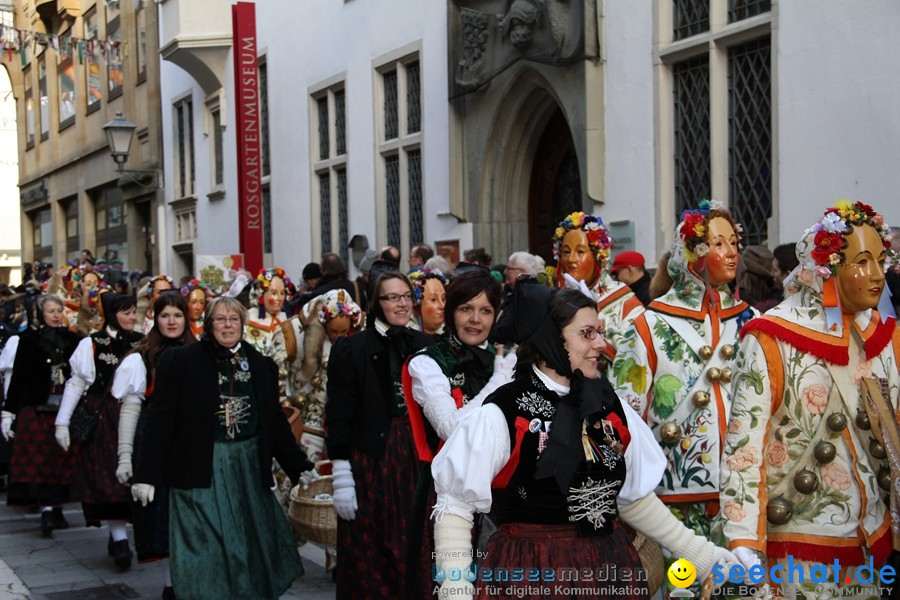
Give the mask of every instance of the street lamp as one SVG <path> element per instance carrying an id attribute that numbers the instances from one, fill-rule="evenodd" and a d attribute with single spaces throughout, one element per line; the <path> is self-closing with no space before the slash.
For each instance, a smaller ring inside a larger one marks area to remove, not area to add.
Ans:
<path id="1" fill-rule="evenodd" d="M 117 172 L 127 184 L 135 184 L 146 189 L 160 187 L 161 178 L 158 169 L 139 169 L 127 170 L 123 168 L 128 158 L 136 125 L 123 117 L 122 112 L 117 112 L 115 118 L 102 127 L 105 132 L 111 155 L 117 165 Z M 148 179 L 152 183 L 147 183 Z"/>
<path id="2" fill-rule="evenodd" d="M 124 165 L 127 160 L 129 154 L 134 132 L 136 125 L 124 118 L 122 112 L 117 112 L 115 119 L 102 126 L 105 132 L 112 157 L 117 164 L 119 173 L 124 173 Z"/>

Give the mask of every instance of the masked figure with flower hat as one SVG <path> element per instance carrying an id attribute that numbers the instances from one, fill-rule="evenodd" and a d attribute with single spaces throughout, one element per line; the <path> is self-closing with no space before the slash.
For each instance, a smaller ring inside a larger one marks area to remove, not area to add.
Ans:
<path id="1" fill-rule="evenodd" d="M 79 293 L 78 300 L 78 311 L 76 319 L 71 322 L 75 324 L 75 331 L 85 336 L 89 335 L 102 329 L 104 325 L 104 318 L 100 296 L 110 290 L 106 282 L 102 280 L 100 273 L 90 268 L 86 268 L 80 275 L 80 280 L 78 286 Z"/>
<path id="2" fill-rule="evenodd" d="M 449 280 L 440 270 L 423 267 L 408 274 L 408 278 L 413 285 L 414 295 L 413 299 L 417 328 L 427 334 L 432 335 L 443 333 L 444 327 L 446 296 L 445 287 Z"/>
<path id="3" fill-rule="evenodd" d="M 59 274 L 62 281 L 62 287 L 57 294 L 62 298 L 64 305 L 64 325 L 75 331 L 80 304 L 80 282 L 83 271 L 74 260 L 69 263 L 60 270 Z"/>
<path id="4" fill-rule="evenodd" d="M 209 287 L 205 282 L 196 279 L 190 279 L 180 290 L 181 295 L 184 296 L 188 306 L 190 331 L 198 341 L 204 330 L 204 314 L 207 303 L 212 299 L 213 295 Z"/>
<path id="5" fill-rule="evenodd" d="M 313 299 L 302 307 L 300 318 L 306 326 L 297 341 L 297 350 L 292 369 L 298 373 L 301 386 L 298 399 L 304 426 L 301 443 L 310 460 L 314 462 L 327 458 L 325 451 L 324 411 L 326 398 L 327 370 L 331 346 L 340 338 L 358 333 L 364 326 L 365 314 L 344 289 L 330 291 Z"/>
<path id="6" fill-rule="evenodd" d="M 282 405 L 296 404 L 295 398 L 301 386 L 298 369 L 291 369 L 288 349 L 295 347 L 302 331 L 302 324 L 298 318 L 288 319 L 283 309 L 284 305 L 296 292 L 296 288 L 282 268 L 277 266 L 267 269 L 262 269 L 252 284 L 250 298 L 252 308 L 244 329 L 244 339 L 263 355 L 273 359 L 279 369 L 279 397 Z"/>
<path id="7" fill-rule="evenodd" d="M 580 281 L 597 301 L 598 315 L 605 325 L 607 343 L 604 353 L 609 360 L 614 359 L 618 339 L 644 309 L 643 305 L 626 284 L 614 280 L 609 273 L 609 256 L 614 242 L 601 218 L 581 212 L 573 212 L 560 222 L 553 237 L 553 255 L 558 262 L 556 273 L 558 287 L 574 287 Z"/>
<path id="8" fill-rule="evenodd" d="M 719 512 L 719 463 L 731 402 L 732 372 L 740 328 L 756 313 L 732 292 L 728 284 L 735 280 L 739 261 L 740 227 L 721 203 L 704 201 L 698 210 L 685 211 L 677 229 L 668 268 L 674 282 L 668 293 L 653 302 L 621 339 L 613 365 L 611 378 L 618 394 L 647 421 L 666 455 L 667 467 L 656 493 L 671 509 L 699 534 L 709 537 L 712 517 Z"/>
<path id="9" fill-rule="evenodd" d="M 878 569 L 891 551 L 900 548 L 900 433 L 897 420 L 900 403 L 900 375 L 897 367 L 900 339 L 883 272 L 889 249 L 887 225 L 871 207 L 859 202 L 832 208 L 802 236 L 795 249 L 800 263 L 784 283 L 787 296 L 780 304 L 744 327 L 736 372 L 731 421 L 728 428 L 722 472 L 722 503 L 727 544 L 746 560 L 767 560 L 769 565 L 802 564 L 807 581 L 779 582 L 785 597 L 878 598 Z M 871 564 L 875 567 L 874 584 L 862 584 L 872 573 L 857 573 L 857 566 Z M 827 574 L 827 581 L 810 582 L 814 573 Z M 839 575 L 833 572 L 835 558 L 842 565 Z"/>
<path id="10" fill-rule="evenodd" d="M 154 316 L 152 308 L 160 294 L 165 291 L 175 289 L 174 281 L 169 275 L 163 274 L 159 274 L 153 278 L 144 286 L 139 291 L 137 297 L 137 306 L 136 310 L 139 328 L 144 335 L 147 335 L 152 328 L 154 323 Z"/>

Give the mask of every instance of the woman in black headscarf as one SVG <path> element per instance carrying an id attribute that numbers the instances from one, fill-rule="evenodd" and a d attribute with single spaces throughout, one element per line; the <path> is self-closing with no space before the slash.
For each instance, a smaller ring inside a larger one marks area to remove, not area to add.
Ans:
<path id="1" fill-rule="evenodd" d="M 121 359 L 141 341 L 142 334 L 135 331 L 136 319 L 136 302 L 134 297 L 105 291 L 100 297 L 104 318 L 104 326 L 81 341 L 70 359 L 70 374 L 56 419 L 56 439 L 63 451 L 68 452 L 71 445 L 78 458 L 76 472 L 73 482 L 73 498 L 81 500 L 86 525 L 99 527 L 106 520 L 109 530 L 108 551 L 117 567 L 124 570 L 130 567 L 132 554 L 128 542 L 126 523 L 130 519 L 131 501 L 130 490 L 115 479 L 117 460 L 119 402 L 108 393 L 114 375 Z M 97 418 L 91 434 L 75 430 L 75 440 L 71 434 L 69 425 L 79 401 L 83 403 L 83 411 Z"/>
<path id="2" fill-rule="evenodd" d="M 55 422 L 65 383 L 70 371 L 69 360 L 82 337 L 63 327 L 63 302 L 58 296 L 42 296 L 37 302 L 36 318 L 37 329 L 23 332 L 15 349 L 11 377 L 0 420 L 0 432 L 12 444 L 7 505 L 42 506 L 41 531 L 47 537 L 54 529 L 66 529 L 68 524 L 62 513 L 61 505 L 69 500 L 69 490 L 75 455 L 63 451 L 54 439 Z"/>
<path id="3" fill-rule="evenodd" d="M 135 446 L 139 446 L 146 413 L 141 407 L 152 405 L 156 370 L 159 359 L 164 352 L 195 341 L 189 322 L 189 310 L 185 299 L 181 294 L 165 293 L 158 297 L 153 306 L 153 327 L 133 352 L 126 356 L 117 370 L 110 393 L 121 402 L 118 437 L 118 466 L 115 472 L 119 482 L 124 485 L 129 484 L 133 473 L 132 465 L 141 459 L 133 453 Z M 168 491 L 161 488 L 155 495 L 155 499 L 146 508 L 134 503 L 132 517 L 134 526 L 135 546 L 139 562 L 162 561 L 164 585 L 163 600 L 175 599 L 168 559 L 169 552 L 168 535 Z"/>
<path id="4" fill-rule="evenodd" d="M 373 284 L 365 331 L 339 340 L 332 348 L 329 360 L 325 414 L 327 451 L 333 465 L 334 504 L 338 517 L 337 599 L 402 597 L 407 545 L 407 528 L 418 471 L 411 428 L 401 384 L 401 369 L 407 357 L 434 341 L 431 337 L 407 328 L 413 309 L 413 290 L 407 278 L 397 271 L 380 274 Z"/>
<path id="5" fill-rule="evenodd" d="M 546 598 L 541 582 L 530 578 L 497 586 L 484 582 L 491 570 L 524 568 L 535 573 L 548 573 L 550 569 L 605 569 L 607 579 L 579 585 L 579 595 L 592 598 L 617 597 L 646 598 L 649 594 L 639 556 L 619 519 L 694 563 L 699 577 L 705 577 L 718 559 L 736 562 L 733 555 L 687 530 L 654 495 L 666 461 L 647 426 L 631 408 L 621 402 L 599 370 L 606 342 L 594 300 L 575 290 L 554 291 L 540 286 L 517 286 L 514 308 L 519 344 L 516 380 L 493 393 L 478 410 L 459 425 L 431 465 L 437 492 L 435 519 L 436 579 L 443 579 L 441 591 L 460 597 Z M 471 530 L 473 513 L 492 510 L 501 528 L 490 542 L 474 583 L 459 577 L 471 564 Z M 566 585 L 559 594 L 555 583 L 547 583 L 553 597 L 568 597 Z"/>

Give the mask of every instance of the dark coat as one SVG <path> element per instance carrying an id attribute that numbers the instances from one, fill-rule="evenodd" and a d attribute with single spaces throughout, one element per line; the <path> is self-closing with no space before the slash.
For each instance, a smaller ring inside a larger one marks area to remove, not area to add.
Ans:
<path id="1" fill-rule="evenodd" d="M 378 333 L 373 325 L 361 333 L 340 339 L 331 349 L 328 366 L 326 413 L 326 445 L 329 459 L 350 459 L 352 448 L 357 448 L 376 458 L 381 457 L 385 449 L 385 443 L 391 420 L 390 405 L 392 385 L 388 339 Z M 419 332 L 413 332 L 412 353 L 435 342 L 433 337 Z"/>
<path id="2" fill-rule="evenodd" d="M 212 341 L 204 341 L 169 350 L 162 354 L 157 364 L 153 400 L 148 406 L 143 437 L 139 451 L 140 461 L 135 466 L 134 481 L 157 485 L 165 483 L 174 488 L 205 488 L 211 486 L 216 413 L 220 403 L 215 352 Z M 268 489 L 273 484 L 271 471 L 273 456 L 293 482 L 301 473 L 314 467 L 296 441 L 279 403 L 277 367 L 274 362 L 245 343 L 243 348 L 247 356 L 259 410 L 259 462 L 261 479 L 258 484 Z"/>
<path id="3" fill-rule="evenodd" d="M 9 387 L 2 410 L 17 414 L 25 406 L 39 406 L 47 403 L 51 386 L 51 365 L 62 365 L 64 377 L 69 379 L 69 360 L 83 337 L 62 327 L 54 329 L 44 327 L 39 330 L 31 330 L 21 334 L 16 353 Z"/>
<path id="4" fill-rule="evenodd" d="M 647 272 L 644 272 L 641 278 L 629 284 L 629 287 L 645 307 L 649 305 L 650 301 L 649 294 L 649 290 L 651 278 Z"/>

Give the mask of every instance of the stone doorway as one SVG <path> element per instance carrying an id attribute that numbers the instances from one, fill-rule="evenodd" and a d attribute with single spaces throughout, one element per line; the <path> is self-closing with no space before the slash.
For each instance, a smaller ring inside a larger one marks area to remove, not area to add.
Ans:
<path id="1" fill-rule="evenodd" d="M 552 254 L 552 238 L 557 224 L 568 214 L 582 209 L 582 188 L 578 160 L 569 126 L 561 110 L 557 108 L 547 123 L 539 140 L 534 157 L 529 190 L 528 217 L 528 230 L 529 252 L 542 256 L 548 265 L 555 265 Z"/>

